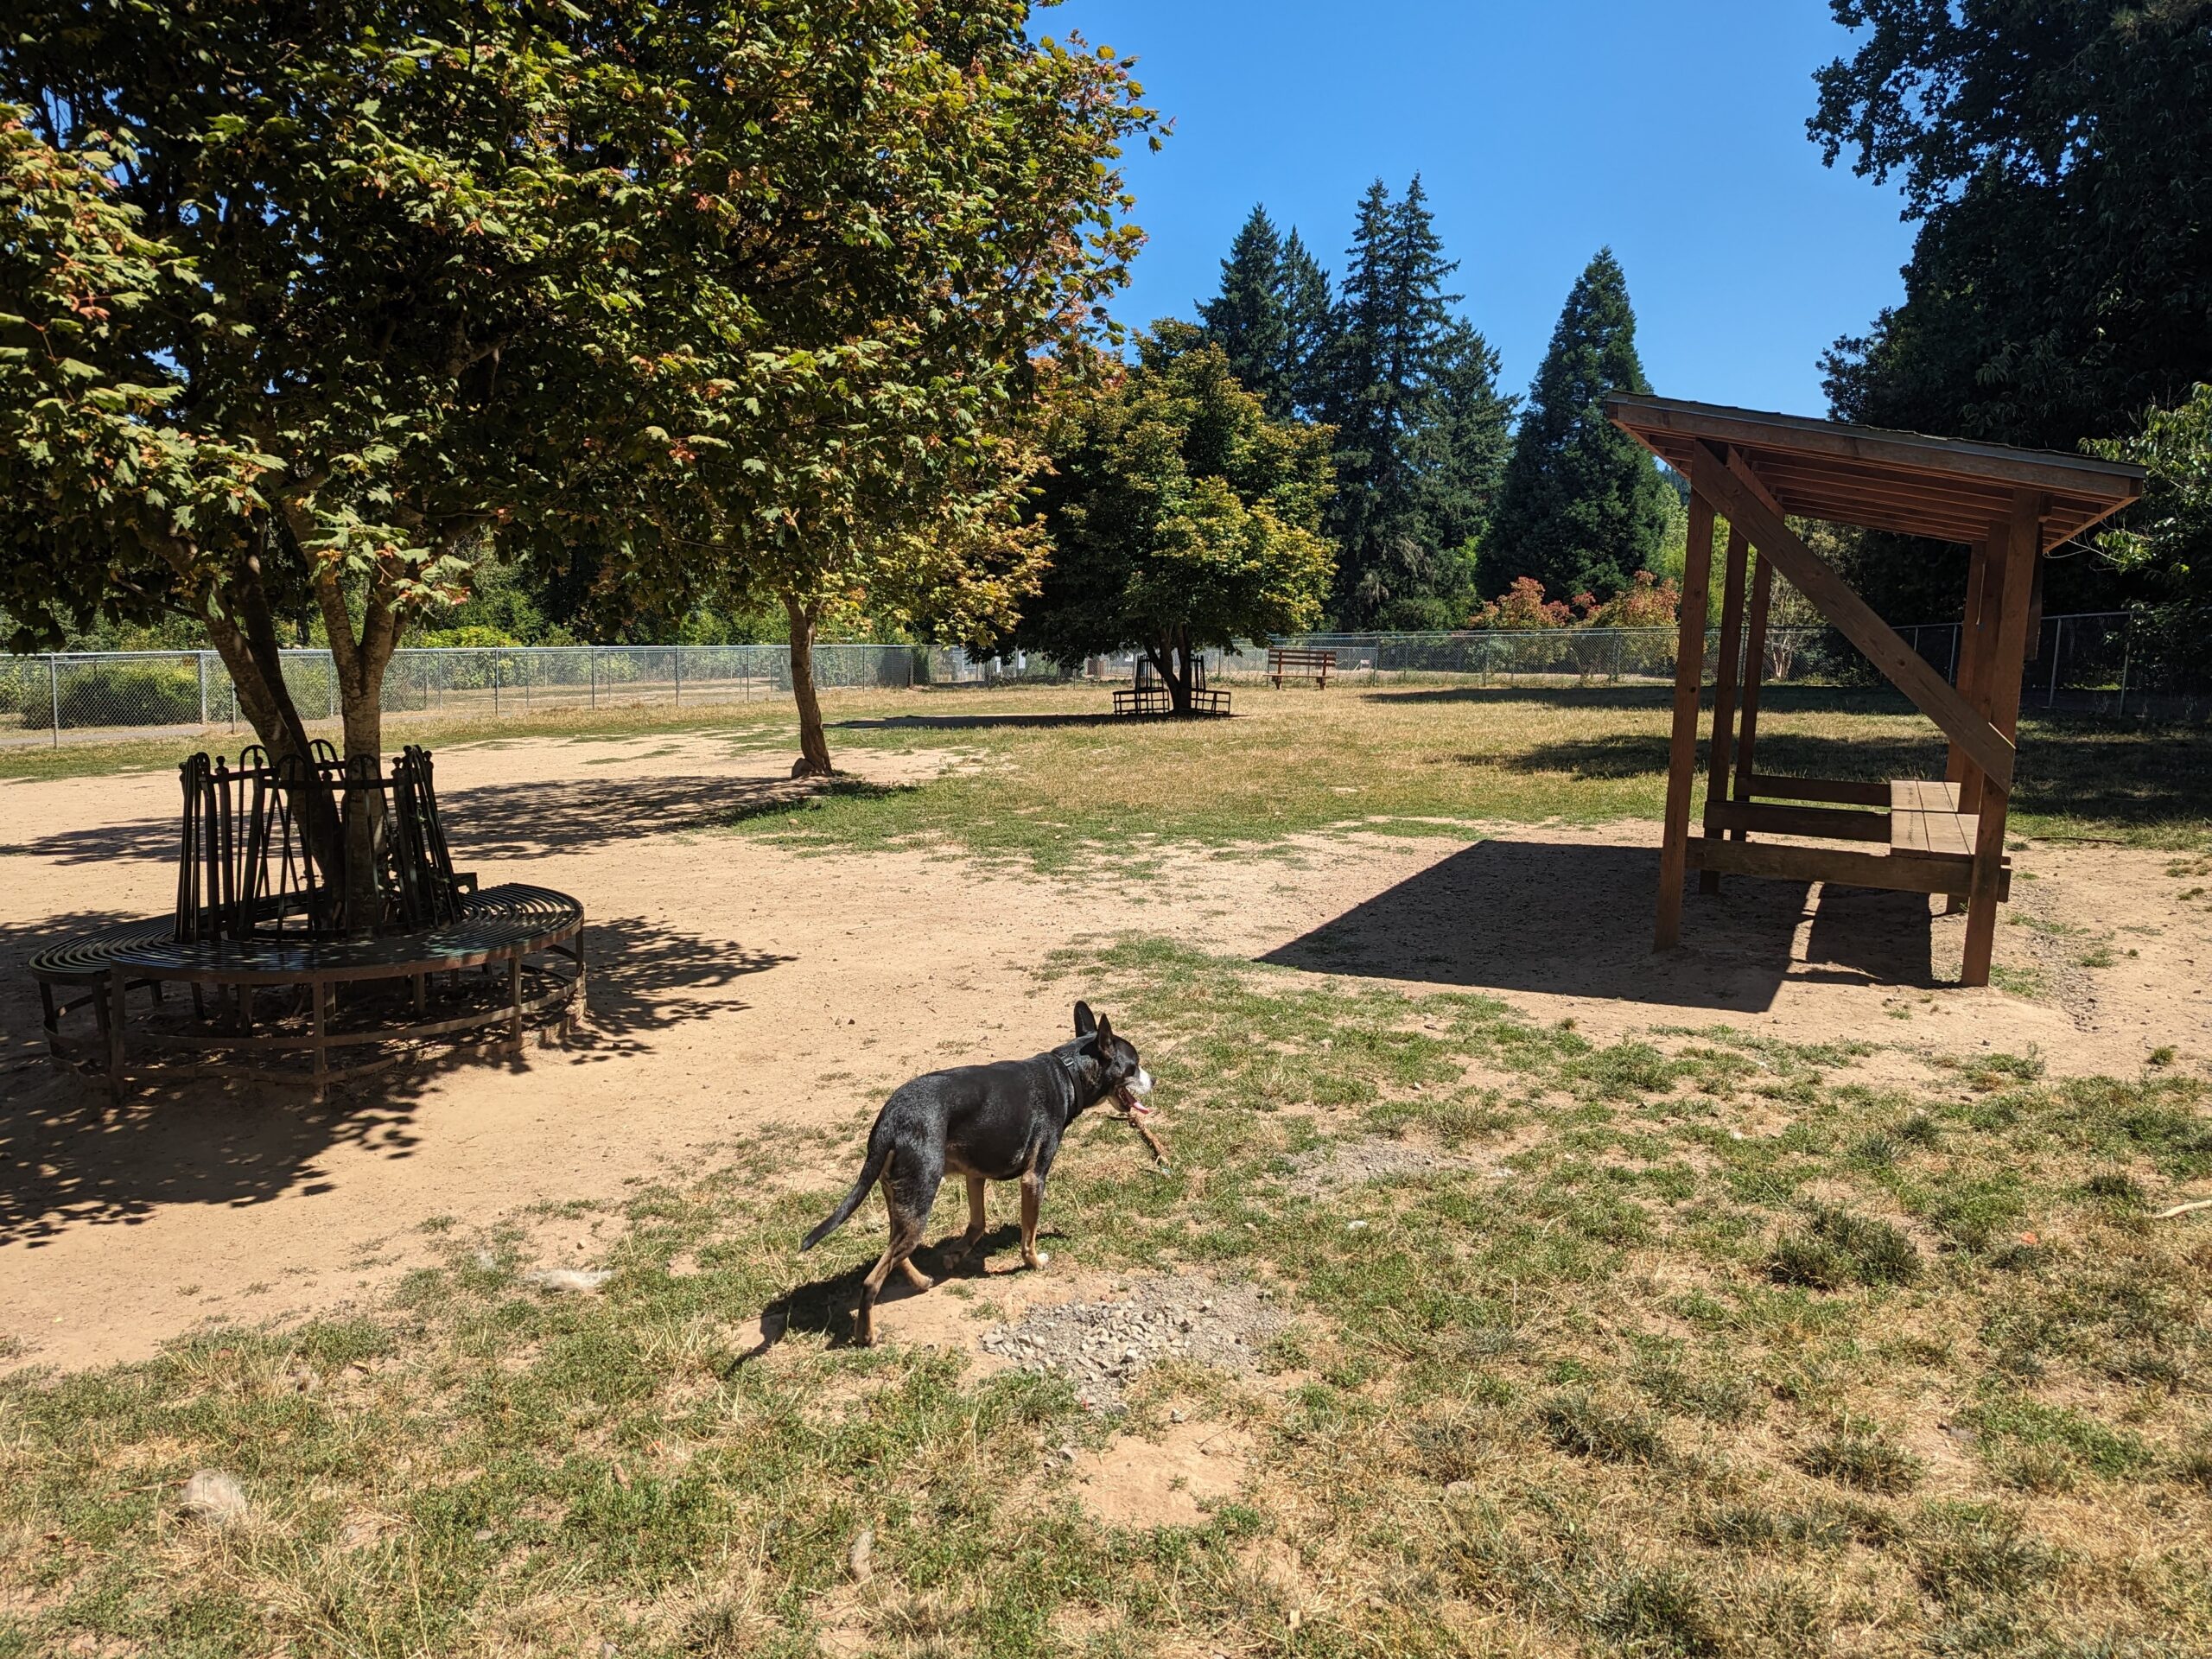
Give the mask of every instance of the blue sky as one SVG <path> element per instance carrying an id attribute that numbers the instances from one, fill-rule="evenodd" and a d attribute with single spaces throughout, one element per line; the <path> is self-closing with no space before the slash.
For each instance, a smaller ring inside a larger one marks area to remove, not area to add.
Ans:
<path id="1" fill-rule="evenodd" d="M 1262 200 L 1280 226 L 1295 224 L 1332 273 L 1341 271 L 1357 197 L 1379 175 L 1396 193 L 1420 171 L 1470 318 L 1503 353 L 1505 388 L 1525 391 L 1571 283 L 1599 245 L 1611 245 L 1628 273 L 1645 368 L 1659 393 L 1806 414 L 1825 413 L 1817 365 L 1821 350 L 1898 298 L 1911 227 L 1899 222 L 1897 191 L 1824 166 L 1803 125 L 1814 105 L 1813 71 L 1850 47 L 1823 0 L 1067 0 L 1033 26 L 1137 54 L 1148 100 L 1177 123 L 1160 155 L 1132 153 L 1126 166 L 1148 241 L 1116 314 L 1134 323 L 1183 315 L 1217 289 L 1219 261 L 1250 205 Z"/>

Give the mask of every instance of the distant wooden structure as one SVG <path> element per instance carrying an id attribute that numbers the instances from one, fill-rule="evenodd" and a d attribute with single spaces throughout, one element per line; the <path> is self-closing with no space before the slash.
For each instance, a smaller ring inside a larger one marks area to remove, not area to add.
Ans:
<path id="1" fill-rule="evenodd" d="M 1141 655 L 1136 659 L 1131 685 L 1113 692 L 1113 710 L 1117 715 L 1163 718 L 1174 713 L 1173 690 L 1159 673 L 1149 656 Z M 1233 694 L 1230 690 L 1210 688 L 1207 683 L 1204 652 L 1193 652 L 1187 664 L 1191 679 L 1188 712 L 1194 715 L 1225 715 L 1230 714 Z"/>
<path id="2" fill-rule="evenodd" d="M 1328 674 L 1337 667 L 1337 652 L 1332 649 L 1270 646 L 1268 655 L 1268 675 L 1278 690 L 1283 689 L 1286 677 L 1312 678 L 1319 690 L 1325 690 Z"/>
<path id="3" fill-rule="evenodd" d="M 2142 469 L 2102 461 L 1649 397 L 1617 396 L 1606 403 L 1610 418 L 1689 480 L 1691 489 L 1655 950 L 1678 944 L 1685 871 L 1700 870 L 1701 892 L 1717 892 L 1724 871 L 1942 895 L 1967 911 L 1962 983 L 1988 983 L 1998 906 L 2010 895 L 2005 840 L 2024 667 L 2040 621 L 2043 556 L 2139 497 Z M 1757 726 L 1772 580 L 1777 571 L 1947 735 L 1950 745 L 1945 779 L 1876 782 L 1785 776 L 1756 770 Z M 1971 550 L 1956 685 L 1924 660 L 1785 524 L 1790 515 L 1964 544 Z M 1703 833 L 1689 833 L 1716 514 L 1729 523 Z M 1881 853 L 1753 839 L 1752 836 L 1886 843 Z M 1746 593 L 1750 550 L 1761 555 Z"/>

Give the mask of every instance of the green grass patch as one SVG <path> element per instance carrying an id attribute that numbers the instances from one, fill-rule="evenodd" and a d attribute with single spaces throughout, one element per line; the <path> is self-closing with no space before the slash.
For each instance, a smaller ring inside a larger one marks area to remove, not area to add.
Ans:
<path id="1" fill-rule="evenodd" d="M 426 1235 L 444 1255 L 373 1315 L 276 1332 L 211 1332 L 140 1366 L 0 1382 L 0 1651 L 694 1654 L 1445 1653 L 1492 1650 L 1815 1655 L 1881 1637 L 1887 1651 L 2179 1651 L 2203 1644 L 2212 1265 L 2200 1236 L 2090 1189 L 2121 1163 L 2192 1170 L 2202 1155 L 2203 1084 L 2169 1071 L 2082 1082 L 1999 1064 L 1968 1104 L 1860 1085 L 1851 1048 L 1795 1047 L 1710 1029 L 1617 1043 L 1525 1020 L 1493 998 L 1325 980 L 1135 937 L 1054 958 L 1047 979 L 1105 1007 L 1154 1070 L 1174 1167 L 1164 1175 L 1110 1119 L 1078 1123 L 1047 1194 L 1052 1268 L 1121 1282 L 1172 1270 L 1267 1288 L 1286 1324 L 1248 1379 L 1171 1367 L 1139 1379 L 1119 1420 L 1085 1412 L 1061 1378 L 982 1370 L 962 1347 L 842 1347 L 855 1279 L 880 1242 L 876 1207 L 804 1259 L 795 1243 L 836 1194 L 769 1185 L 752 1162 L 646 1185 L 604 1208 L 612 1277 L 597 1294 L 555 1296 L 527 1284 L 524 1229 L 449 1220 Z M 1165 1433 L 1174 1411 L 1251 1437 L 1236 1490 L 1187 1527 L 1105 1523 L 1086 1510 L 1065 1452 Z M 202 1466 L 237 1475 L 252 1512 L 219 1529 L 176 1514 L 183 1481 Z M 1405 1141 L 1440 1154 L 1363 1184 L 1313 1185 L 1317 1158 Z M 957 1278 L 927 1294 L 986 1324 L 995 1287 Z M 1818 1275 L 1776 1270 L 1791 1238 L 1818 1258 Z M 1937 1478 L 1926 1446 L 1959 1445 Z"/>

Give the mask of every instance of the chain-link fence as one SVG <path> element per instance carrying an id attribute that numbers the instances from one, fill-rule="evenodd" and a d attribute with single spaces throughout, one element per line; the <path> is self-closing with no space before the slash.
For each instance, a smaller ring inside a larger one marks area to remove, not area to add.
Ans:
<path id="1" fill-rule="evenodd" d="M 1503 685 L 1669 684 L 1675 673 L 1679 634 L 1673 629 L 1563 628 L 1415 633 L 1315 633 L 1276 640 L 1275 645 L 1333 650 L 1336 675 L 1382 681 L 1445 677 Z M 2130 696 L 2131 632 L 2127 613 L 2045 616 L 2024 674 L 2023 706 L 2125 711 Z M 1878 672 L 1835 631 L 1824 626 L 1771 627 L 1766 636 L 1762 678 L 1768 683 L 1874 683 Z M 1912 649 L 1948 679 L 1956 679 L 1962 625 L 1940 622 L 1897 629 Z M 1268 646 L 1209 655 L 1208 675 L 1226 681 L 1263 679 L 1268 672 Z M 1714 628 L 1706 634 L 1706 672 L 1710 676 L 1717 662 L 1720 635 Z"/>
<path id="2" fill-rule="evenodd" d="M 520 718 L 534 713 L 643 706 L 709 707 L 789 696 L 789 650 L 782 645 L 404 649 L 396 653 L 385 676 L 382 703 L 386 714 Z M 0 657 L 0 746 L 240 727 L 235 693 L 219 657 L 211 651 Z M 1338 677 L 1385 682 L 1439 677 L 1529 688 L 1669 683 L 1675 671 L 1675 631 L 1659 628 L 1306 635 L 1277 644 L 1334 650 Z M 2127 615 L 2116 613 L 2045 617 L 2023 686 L 2026 706 L 2124 713 L 2155 696 L 2162 711 L 2191 719 L 2212 696 L 2140 684 Z M 1066 679 L 1128 681 L 1135 658 L 1128 652 L 1091 658 L 1073 676 L 1052 660 L 1018 652 L 988 658 L 946 648 L 842 643 L 815 647 L 816 683 L 825 690 Z M 1830 628 L 1791 626 L 1770 631 L 1763 677 L 1777 683 L 1872 683 L 1875 671 Z M 296 704 L 310 721 L 334 721 L 340 710 L 336 675 L 327 651 L 284 652 L 285 677 Z M 1934 668 L 1955 678 L 1960 648 L 1959 624 L 1929 624 L 1897 630 Z M 1261 682 L 1268 674 L 1267 645 L 1205 653 L 1209 679 L 1225 683 Z M 1707 634 L 1707 672 L 1718 656 L 1719 632 Z"/>
<path id="3" fill-rule="evenodd" d="M 437 714 L 500 719 L 543 712 L 652 705 L 705 708 L 790 695 L 789 651 L 782 645 L 401 649 L 387 667 L 380 701 L 387 715 Z M 213 652 L 146 652 L 0 657 L 0 744 L 63 741 L 141 734 L 238 728 L 242 722 L 234 689 L 219 656 Z M 813 652 L 816 684 L 823 690 L 906 688 L 928 674 L 928 652 L 904 645 L 822 645 Z M 284 652 L 284 677 L 295 703 L 310 723 L 337 720 L 340 709 L 337 675 L 327 651 Z M 948 664 L 948 678 L 967 671 Z"/>

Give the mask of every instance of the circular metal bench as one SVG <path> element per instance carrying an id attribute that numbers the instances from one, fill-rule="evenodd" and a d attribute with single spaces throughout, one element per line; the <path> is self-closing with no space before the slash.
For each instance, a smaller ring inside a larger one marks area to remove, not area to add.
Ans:
<path id="1" fill-rule="evenodd" d="M 34 955 L 28 968 L 40 984 L 49 1046 L 56 1058 L 119 1090 L 133 1075 L 175 1071 L 311 1083 L 319 1096 L 328 1082 L 384 1068 L 411 1055 L 427 1041 L 505 1027 L 499 1037 L 518 1050 L 534 1017 L 557 1011 L 565 1027 L 584 994 L 583 906 L 569 895 L 525 884 L 506 884 L 465 895 L 458 920 L 430 929 L 369 938 L 256 938 L 179 940 L 168 918 L 126 923 L 78 936 Z M 392 982 L 407 982 L 412 1008 L 395 1019 L 387 1006 L 360 1022 L 346 1020 L 346 1002 L 393 989 Z M 130 1053 L 129 992 L 146 987 L 157 1012 L 134 1033 L 160 1059 L 134 1067 Z M 264 994 L 289 989 L 305 995 L 304 1024 L 296 1007 L 264 1024 L 256 1010 Z M 164 1023 L 157 1015 L 170 984 L 191 990 L 193 1014 Z M 80 1041 L 70 1017 L 87 1008 L 94 1014 L 96 1041 Z M 504 986 L 480 982 L 469 995 L 462 976 L 505 968 Z M 333 1064 L 333 1051 L 372 1050 L 347 1064 Z M 448 981 L 449 995 L 432 997 L 438 980 Z"/>

